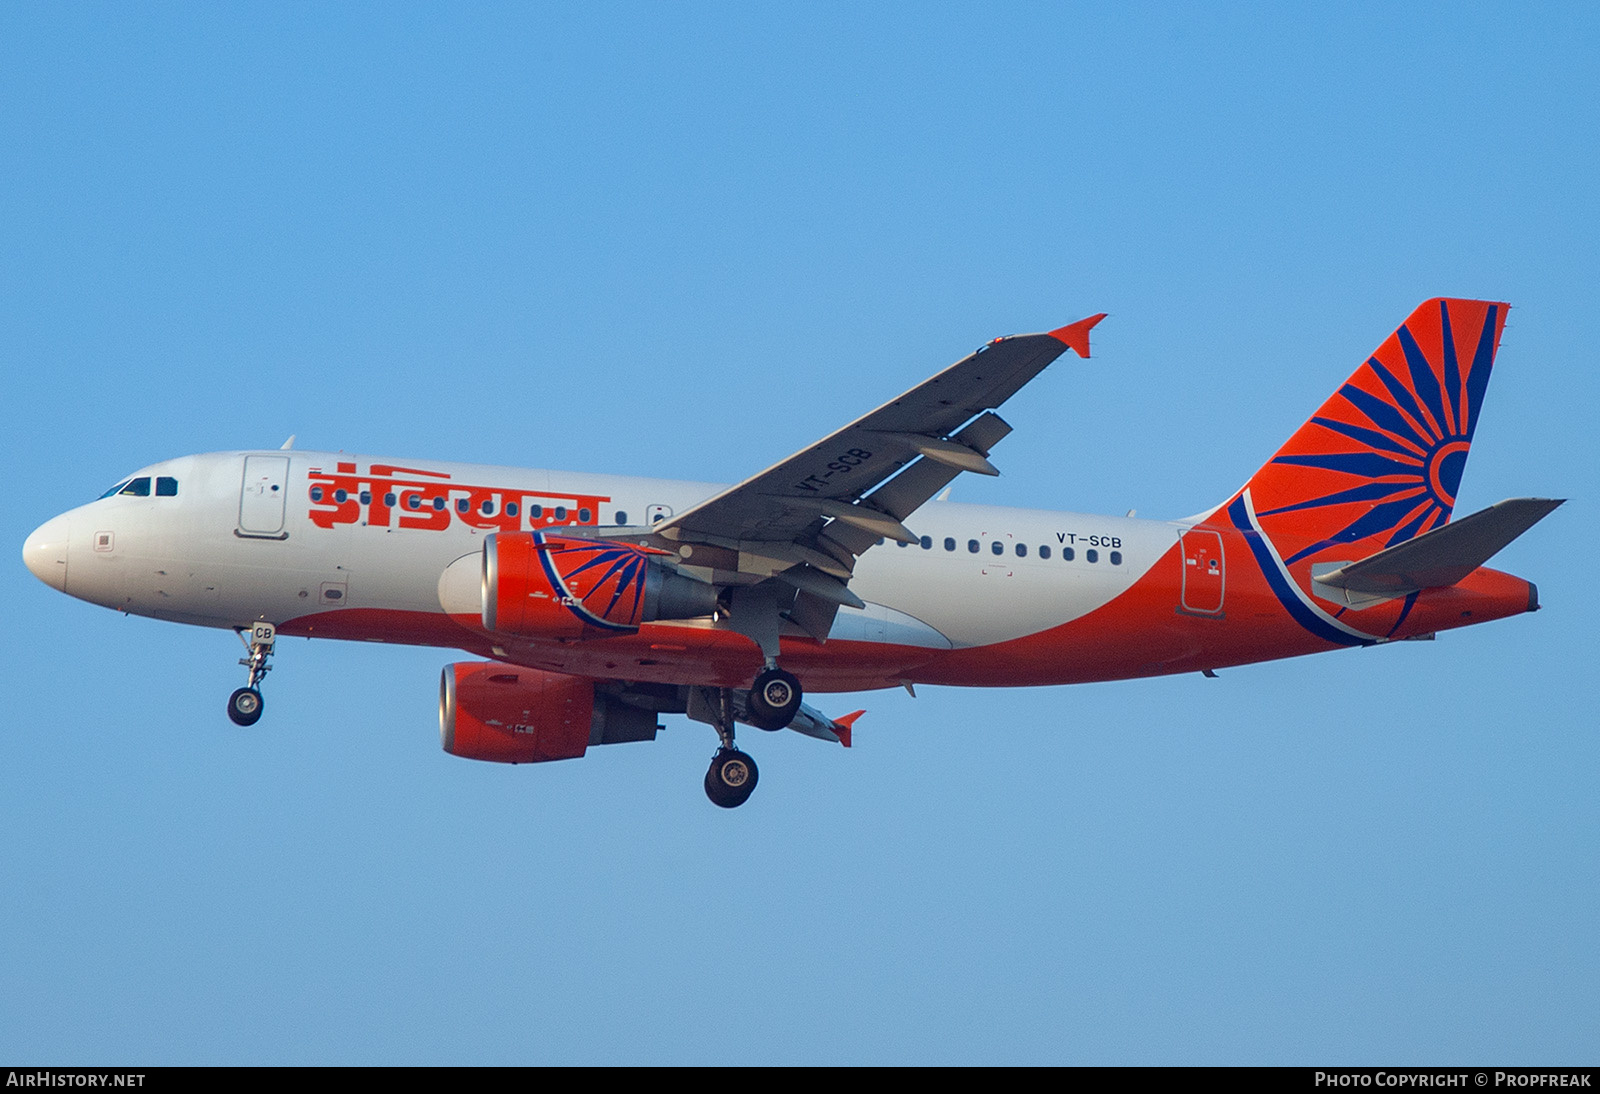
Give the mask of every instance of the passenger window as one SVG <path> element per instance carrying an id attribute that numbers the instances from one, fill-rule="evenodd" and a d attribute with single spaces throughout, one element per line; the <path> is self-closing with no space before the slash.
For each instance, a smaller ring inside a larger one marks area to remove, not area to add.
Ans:
<path id="1" fill-rule="evenodd" d="M 591 515 L 591 511 L 586 507 L 579 509 L 578 517 L 579 523 L 586 524 L 589 522 Z"/>
<path id="2" fill-rule="evenodd" d="M 363 505 L 370 505 L 372 496 L 370 491 L 363 490 L 358 495 L 360 503 Z"/>
<path id="3" fill-rule="evenodd" d="M 392 508 L 396 503 L 396 495 L 392 492 L 386 492 L 384 496 L 384 505 Z"/>
<path id="4" fill-rule="evenodd" d="M 530 510 L 530 517 L 533 519 L 542 519 L 543 513 L 543 507 L 539 504 L 534 504 Z"/>
<path id="5" fill-rule="evenodd" d="M 1088 549 L 1085 556 L 1088 563 L 1096 563 L 1098 560 L 1098 552 L 1094 549 Z"/>
<path id="6" fill-rule="evenodd" d="M 625 526 L 627 523 L 627 515 L 625 511 L 618 510 L 615 515 L 615 524 L 619 526 Z"/>
<path id="7" fill-rule="evenodd" d="M 470 510 L 470 501 L 466 498 L 461 498 L 457 500 L 457 511 L 465 516 Z"/>
<path id="8" fill-rule="evenodd" d="M 334 491 L 334 499 L 336 503 L 343 504 L 348 499 L 348 495 L 347 491 L 341 488 Z"/>
<path id="9" fill-rule="evenodd" d="M 932 549 L 932 539 L 928 536 L 922 536 L 919 542 L 922 549 L 927 550 Z"/>
<path id="10" fill-rule="evenodd" d="M 446 503 L 446 499 L 443 497 L 436 497 L 432 500 L 432 508 L 436 511 L 441 511 L 445 509 Z"/>
<path id="11" fill-rule="evenodd" d="M 1064 547 L 1062 550 L 1062 557 L 1064 561 L 1073 561 L 1075 554 L 1074 548 L 1068 547 Z"/>
<path id="12" fill-rule="evenodd" d="M 974 539 L 968 541 L 968 549 L 969 553 L 978 553 L 980 548 L 979 541 Z"/>
<path id="13" fill-rule="evenodd" d="M 1051 549 L 1048 545 L 1044 545 L 1039 548 L 1039 557 L 1042 559 L 1049 559 L 1051 556 Z"/>
<path id="14" fill-rule="evenodd" d="M 178 492 L 178 483 L 175 477 L 158 477 L 156 480 L 156 492 L 157 496 L 176 496 Z"/>
<path id="15" fill-rule="evenodd" d="M 481 503 L 480 509 L 483 515 L 492 515 L 494 507 L 494 504 L 492 500 L 486 500 Z"/>
<path id="16" fill-rule="evenodd" d="M 567 516 L 567 512 L 565 506 L 556 506 L 554 510 L 554 516 L 557 521 L 564 521 Z"/>
<path id="17" fill-rule="evenodd" d="M 1027 545 L 1020 543 L 1018 543 L 1015 548 L 1016 555 L 1019 557 L 1027 557 Z"/>
<path id="18" fill-rule="evenodd" d="M 1122 554 L 1118 551 L 1112 551 L 1109 555 L 1109 563 L 1114 566 L 1121 565 L 1122 561 Z"/>
<path id="19" fill-rule="evenodd" d="M 998 541 L 994 541 L 991 546 L 993 554 L 997 556 L 1003 554 L 1004 548 L 1002 543 Z"/>
<path id="20" fill-rule="evenodd" d="M 508 502 L 505 506 L 505 511 L 506 515 L 514 517 L 518 515 L 518 503 L 514 502 Z"/>
<path id="21" fill-rule="evenodd" d="M 118 492 L 122 495 L 145 497 L 150 496 L 151 481 L 149 477 L 140 477 L 131 480 Z"/>
<path id="22" fill-rule="evenodd" d="M 421 507 L 421 499 L 420 495 L 414 494 L 408 494 L 405 499 L 405 507 L 412 510 L 419 510 Z"/>
<path id="23" fill-rule="evenodd" d="M 944 541 L 944 549 L 948 552 L 952 552 L 956 550 L 956 542 L 954 538 L 947 537 Z"/>

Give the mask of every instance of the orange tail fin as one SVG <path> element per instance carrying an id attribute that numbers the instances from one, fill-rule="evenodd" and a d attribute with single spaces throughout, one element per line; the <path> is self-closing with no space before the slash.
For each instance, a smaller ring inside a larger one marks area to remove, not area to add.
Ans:
<path id="1" fill-rule="evenodd" d="M 1336 546 L 1343 557 L 1359 557 L 1407 540 L 1449 521 L 1509 306 L 1502 303 L 1437 298 L 1421 305 L 1242 488 L 1225 509 L 1247 502 L 1265 532 L 1284 549 L 1287 566 Z"/>

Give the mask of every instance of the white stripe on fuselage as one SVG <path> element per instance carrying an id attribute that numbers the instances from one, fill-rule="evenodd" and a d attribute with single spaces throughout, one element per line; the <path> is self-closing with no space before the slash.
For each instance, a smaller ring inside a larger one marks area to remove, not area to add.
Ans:
<path id="1" fill-rule="evenodd" d="M 659 506 L 676 513 L 726 488 L 714 484 L 313 452 L 215 453 L 175 459 L 136 472 L 177 477 L 180 492 L 173 498 L 112 497 L 72 510 L 67 591 L 75 596 L 137 614 L 217 626 L 285 620 L 346 607 L 437 613 L 437 578 L 454 559 L 477 552 L 490 529 L 468 527 L 454 509 L 468 487 L 493 489 L 497 505 L 521 497 L 521 527 L 535 498 L 603 497 L 597 516 L 602 524 L 616 523 L 619 510 L 637 525 Z M 867 613 L 841 611 L 838 637 L 914 640 L 915 631 L 896 612 L 932 628 L 957 647 L 984 645 L 1035 633 L 1083 616 L 1126 590 L 1175 544 L 1180 524 L 930 501 L 906 521 L 930 547 L 881 544 L 860 558 L 850 588 L 870 604 Z M 376 463 L 438 472 L 440 484 L 463 488 L 448 499 L 449 527 L 437 530 L 399 527 L 401 517 L 427 515 L 395 508 L 385 528 L 369 521 L 369 506 L 353 522 L 321 527 L 311 521 L 310 470 L 332 473 L 339 463 L 356 465 L 358 480 Z M 285 539 L 239 536 L 240 494 L 245 456 L 288 457 Z M 94 550 L 95 533 L 113 533 L 111 549 Z"/>

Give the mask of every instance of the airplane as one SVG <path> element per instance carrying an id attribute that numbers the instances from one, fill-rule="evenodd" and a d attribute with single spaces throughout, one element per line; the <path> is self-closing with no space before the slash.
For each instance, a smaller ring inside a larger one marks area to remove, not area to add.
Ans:
<path id="1" fill-rule="evenodd" d="M 995 411 L 1068 349 L 1085 359 L 1100 314 L 1046 333 L 1001 338 L 805 449 L 734 486 L 296 450 L 284 448 L 185 456 L 136 470 L 95 500 L 46 521 L 23 544 L 25 565 L 49 587 L 128 614 L 236 631 L 245 647 L 246 682 L 227 701 L 233 723 L 255 724 L 276 639 L 285 635 L 447 647 L 474 656 L 442 669 L 439 715 L 443 750 L 473 760 L 532 763 L 580 757 L 592 746 L 654 739 L 665 713 L 711 725 L 720 741 L 703 784 L 712 803 L 732 809 L 751 797 L 759 769 L 735 741 L 736 724 L 793 731 L 849 747 L 858 712 L 832 718 L 803 701 L 809 695 L 914 686 L 1041 686 L 1197 672 L 1348 647 L 1407 640 L 1539 609 L 1536 586 L 1483 564 L 1565 500 L 1515 497 L 1453 522 L 1452 511 L 1508 310 L 1504 303 L 1436 298 L 1421 305 L 1244 485 L 1222 503 L 1184 520 L 1153 520 L 952 503 L 939 496 L 960 473 L 999 474 L 989 455 L 1012 429 Z"/>

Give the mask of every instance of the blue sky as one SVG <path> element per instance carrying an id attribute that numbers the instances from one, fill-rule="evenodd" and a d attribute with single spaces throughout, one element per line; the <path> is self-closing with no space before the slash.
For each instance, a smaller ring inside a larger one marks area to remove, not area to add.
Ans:
<path id="1" fill-rule="evenodd" d="M 580 762 L 511 769 L 456 760 L 437 748 L 435 698 L 443 651 L 294 641 L 279 651 L 262 723 L 241 732 L 222 709 L 241 677 L 233 635 L 117 616 L 47 590 L 13 556 L 1 668 L 13 727 L 0 741 L 0 1058 L 44 1062 L 1592 1062 L 1600 1045 L 1600 845 L 1589 558 L 1595 539 L 1595 353 L 1600 18 L 1591 6 L 1343 5 L 1317 14 L 1268 6 L 538 6 L 9 4 L 0 9 L 0 416 L 13 466 L 4 519 L 9 543 L 142 464 L 176 454 L 277 444 L 725 481 L 762 468 L 994 338 L 1108 311 L 1089 363 L 1065 358 L 1008 405 L 1001 479 L 957 482 L 958 500 L 1176 518 L 1224 499 L 1423 298 L 1477 295 L 1514 304 L 1457 512 L 1526 494 L 1574 499 L 1495 562 L 1538 583 L 1546 610 L 1439 639 L 1175 679 L 1022 691 L 920 690 L 824 700 L 834 713 L 867 706 L 850 753 L 790 734 L 752 735 L 762 786 L 742 810 L 715 810 L 699 789 L 714 737 L 678 717 L 656 743 L 599 750 Z"/>

